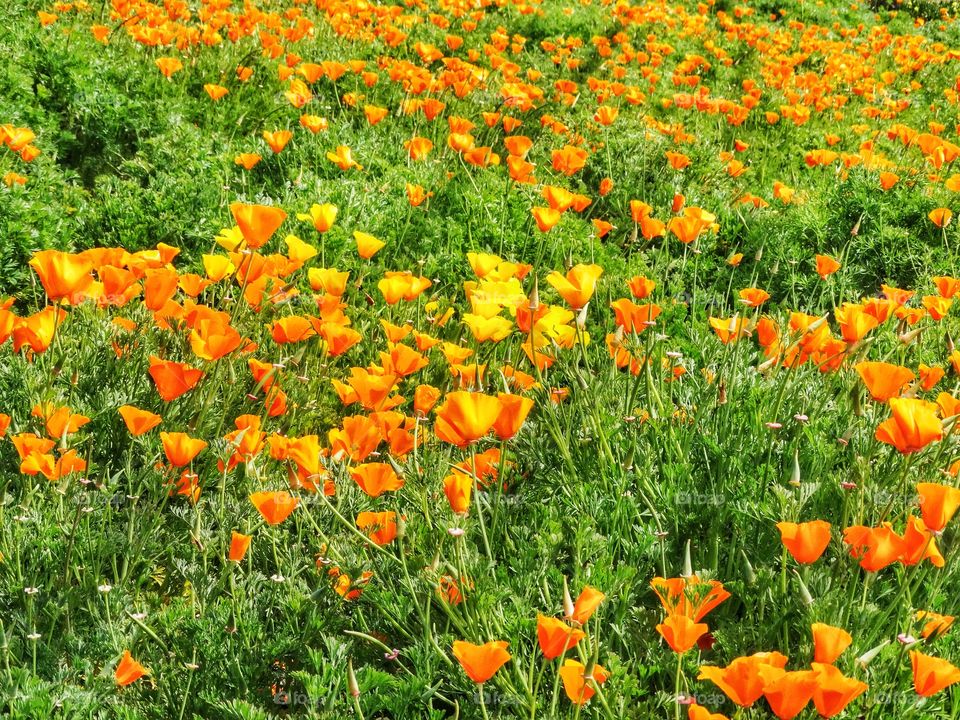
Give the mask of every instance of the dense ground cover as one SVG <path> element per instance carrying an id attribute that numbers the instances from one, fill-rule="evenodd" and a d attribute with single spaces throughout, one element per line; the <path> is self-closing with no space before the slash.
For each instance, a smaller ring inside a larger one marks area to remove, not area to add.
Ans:
<path id="1" fill-rule="evenodd" d="M 950 628 L 960 586 L 954 513 L 960 505 L 960 354 L 957 337 L 960 35 L 947 5 L 809 3 L 338 1 L 123 0 L 59 3 L 13 0 L 0 14 L 0 485 L 0 707 L 8 717 L 232 718 L 301 717 L 960 718 L 960 646 Z"/>

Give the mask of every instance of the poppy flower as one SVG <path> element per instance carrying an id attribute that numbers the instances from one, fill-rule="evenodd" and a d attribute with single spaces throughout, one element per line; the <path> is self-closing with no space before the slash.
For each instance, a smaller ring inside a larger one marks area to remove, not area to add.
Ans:
<path id="1" fill-rule="evenodd" d="M 931 697 L 946 688 L 960 681 L 960 670 L 947 661 L 936 657 L 926 655 L 918 651 L 911 651 L 910 655 L 913 674 L 913 682 L 915 690 L 921 697 Z"/>
<path id="2" fill-rule="evenodd" d="M 708 626 L 703 623 L 697 623 L 687 616 L 679 614 L 670 614 L 662 623 L 657 625 L 656 629 L 675 653 L 682 654 L 686 652 L 696 645 L 699 639 L 708 632 Z"/>
<path id="3" fill-rule="evenodd" d="M 503 406 L 498 398 L 484 394 L 464 391 L 455 391 L 447 394 L 442 404 L 436 411 L 436 422 L 434 431 L 438 438 L 459 447 L 464 447 L 484 436 L 493 427 L 500 415 Z"/>
<path id="4" fill-rule="evenodd" d="M 839 714 L 855 699 L 865 692 L 868 688 L 867 684 L 853 678 L 846 677 L 839 669 L 832 665 L 814 662 L 811 666 L 814 673 L 816 684 L 813 694 L 813 700 L 817 711 L 821 717 L 832 718 Z"/>
<path id="5" fill-rule="evenodd" d="M 173 467 L 183 467 L 189 464 L 207 445 L 205 441 L 193 438 L 182 432 L 160 432 L 160 438 L 166 457 Z"/>
<path id="6" fill-rule="evenodd" d="M 558 619 L 538 614 L 537 623 L 537 635 L 540 648 L 546 659 L 552 660 L 576 646 L 578 642 L 586 636 L 583 631 L 570 626 Z"/>
<path id="7" fill-rule="evenodd" d="M 899 560 L 906 566 L 916 565 L 924 560 L 929 560 L 934 567 L 941 568 L 945 566 L 945 561 L 937 546 L 936 539 L 934 533 L 925 527 L 922 520 L 911 515 L 908 516 L 903 538 L 904 549 Z"/>
<path id="8" fill-rule="evenodd" d="M 565 301 L 575 310 L 581 309 L 589 302 L 595 291 L 598 279 L 603 274 L 603 268 L 594 264 L 590 265 L 578 264 L 573 267 L 564 275 L 555 271 L 550 273 L 546 278 L 548 283 L 553 286 Z"/>
<path id="9" fill-rule="evenodd" d="M 115 683 L 119 686 L 126 686 L 131 684 L 145 675 L 147 671 L 140 663 L 133 659 L 129 650 L 124 650 L 123 655 L 114 673 L 115 679 Z"/>
<path id="10" fill-rule="evenodd" d="M 548 207 L 532 207 L 531 211 L 540 232 L 548 232 L 561 220 L 561 212 L 555 209 Z"/>
<path id="11" fill-rule="evenodd" d="M 607 671 L 600 665 L 594 663 L 590 679 L 586 675 L 586 667 L 581 663 L 573 659 L 567 658 L 558 672 L 563 683 L 565 693 L 570 701 L 581 706 L 588 702 L 597 692 L 590 682 L 591 680 L 599 685 L 606 681 L 608 677 Z"/>
<path id="12" fill-rule="evenodd" d="M 367 463 L 349 469 L 350 475 L 360 488 L 370 497 L 377 497 L 384 492 L 397 490 L 404 486 L 404 481 L 396 474 L 391 465 L 384 463 Z"/>
<path id="13" fill-rule="evenodd" d="M 532 399 L 509 393 L 498 393 L 498 399 L 502 407 L 492 428 L 500 440 L 508 440 L 514 437 L 520 429 L 533 407 L 534 403 Z"/>
<path id="14" fill-rule="evenodd" d="M 118 409 L 129 432 L 134 436 L 139 436 L 144 434 L 161 423 L 163 418 L 160 415 L 128 405 L 124 405 Z"/>
<path id="15" fill-rule="evenodd" d="M 180 362 L 163 360 L 155 356 L 150 356 L 149 373 L 162 399 L 166 402 L 170 402 L 192 389 L 204 375 L 202 371 Z"/>
<path id="16" fill-rule="evenodd" d="M 383 512 L 360 512 L 356 519 L 356 525 L 367 534 L 374 543 L 381 546 L 391 543 L 396 537 L 398 532 L 395 512 L 391 511 Z"/>
<path id="17" fill-rule="evenodd" d="M 338 206 L 328 203 L 322 204 L 313 204 L 308 213 L 298 213 L 297 219 L 311 222 L 318 233 L 326 233 L 331 229 L 335 222 L 338 212 Z"/>
<path id="18" fill-rule="evenodd" d="M 903 538 L 886 525 L 875 528 L 860 526 L 852 526 L 844 530 L 844 543 L 850 546 L 850 556 L 859 559 L 861 568 L 869 572 L 876 572 L 900 560 L 906 548 Z"/>
<path id="19" fill-rule="evenodd" d="M 649 583 L 668 614 L 682 614 L 698 622 L 731 596 L 721 583 L 715 580 L 703 581 L 695 575 L 688 578 L 669 578 L 656 577 Z"/>
<path id="20" fill-rule="evenodd" d="M 764 686 L 763 695 L 774 714 L 780 720 L 792 720 L 800 714 L 811 700 L 817 685 L 814 671 L 803 671 L 783 672 L 777 669 L 773 674 L 774 678 Z"/>
<path id="21" fill-rule="evenodd" d="M 228 560 L 238 563 L 242 561 L 250 545 L 252 537 L 235 531 L 232 531 L 231 540 L 228 556 Z"/>
<path id="22" fill-rule="evenodd" d="M 336 148 L 334 152 L 326 152 L 326 158 L 344 171 L 354 168 L 361 170 L 363 169 L 361 165 L 357 163 L 353 156 L 351 148 L 341 145 Z"/>
<path id="23" fill-rule="evenodd" d="M 53 302 L 67 300 L 72 303 L 89 288 L 93 280 L 91 273 L 94 264 L 88 257 L 54 250 L 44 250 L 34 254 L 28 264 L 36 273 L 49 299 Z"/>
<path id="24" fill-rule="evenodd" d="M 688 708 L 688 720 L 728 720 L 727 716 L 720 713 L 712 713 L 706 708 L 694 702 Z"/>
<path id="25" fill-rule="evenodd" d="M 826 255 L 821 255 L 819 254 L 815 256 L 817 274 L 824 280 L 835 272 L 840 269 L 841 265 L 838 261 L 831 257 Z"/>
<path id="26" fill-rule="evenodd" d="M 571 614 L 566 619 L 582 626 L 586 624 L 606 597 L 604 593 L 596 589 L 589 586 L 585 586 L 574 603 Z"/>
<path id="27" fill-rule="evenodd" d="M 203 86 L 204 90 L 209 96 L 215 102 L 221 99 L 229 93 L 228 88 L 220 85 L 208 83 Z"/>
<path id="28" fill-rule="evenodd" d="M 712 682 L 733 702 L 742 707 L 749 707 L 763 695 L 763 689 L 770 680 L 770 676 L 761 674 L 761 667 L 770 667 L 783 670 L 789 658 L 777 652 L 763 653 L 736 658 L 727 667 L 701 666 L 698 679 Z"/>
<path id="29" fill-rule="evenodd" d="M 286 146 L 292 138 L 293 135 L 291 131 L 287 130 L 268 131 L 264 130 L 262 134 L 263 139 L 268 145 L 274 154 L 279 154 Z"/>
<path id="30" fill-rule="evenodd" d="M 444 478 L 444 492 L 447 498 L 452 511 L 457 514 L 466 514 L 469 509 L 471 496 L 474 480 L 472 476 L 458 470 L 454 470 L 454 472 Z"/>
<path id="31" fill-rule="evenodd" d="M 948 616 L 942 615 L 928 611 L 918 610 L 916 614 L 917 620 L 926 620 L 921 632 L 921 637 L 928 640 L 933 639 L 947 632 L 955 620 L 954 616 Z"/>
<path id="32" fill-rule="evenodd" d="M 951 210 L 947 208 L 937 208 L 929 212 L 928 216 L 932 223 L 939 228 L 946 228 L 951 222 L 953 214 Z"/>
<path id="33" fill-rule="evenodd" d="M 183 64 L 178 58 L 168 57 L 162 57 L 155 60 L 155 64 L 165 78 L 169 79 L 176 73 L 183 69 Z"/>
<path id="34" fill-rule="evenodd" d="M 360 257 L 364 259 L 370 259 L 381 249 L 386 245 L 382 241 L 370 234 L 354 230 L 353 235 L 357 245 L 357 250 Z"/>
<path id="35" fill-rule="evenodd" d="M 249 499 L 267 523 L 271 525 L 281 524 L 294 510 L 299 505 L 299 500 L 284 491 L 271 492 L 262 491 L 250 494 Z"/>
<path id="36" fill-rule="evenodd" d="M 505 641 L 493 641 L 478 645 L 465 641 L 454 641 L 453 646 L 453 654 L 469 678 L 476 683 L 484 683 L 494 676 L 501 667 L 512 658 L 506 649 L 509 644 Z"/>
<path id="37" fill-rule="evenodd" d="M 801 523 L 780 522 L 776 525 L 780 531 L 783 544 L 798 563 L 805 564 L 810 564 L 819 559 L 829 544 L 831 537 L 831 528 L 830 523 L 820 520 Z"/>
<path id="38" fill-rule="evenodd" d="M 277 230 L 287 217 L 287 213 L 281 208 L 262 205 L 255 205 L 235 202 L 230 205 L 231 212 L 248 247 L 252 249 L 257 249 L 263 246 Z"/>
<path id="39" fill-rule="evenodd" d="M 811 626 L 814 645 L 814 662 L 826 664 L 833 664 L 852 642 L 852 637 L 846 630 L 821 623 L 815 623 Z"/>
<path id="40" fill-rule="evenodd" d="M 942 423 L 936 414 L 937 406 L 927 401 L 913 398 L 891 398 L 889 403 L 893 416 L 881 423 L 876 430 L 875 437 L 881 442 L 895 446 L 901 453 L 908 454 L 920 451 L 931 443 L 940 440 L 943 436 Z"/>
<path id="41" fill-rule="evenodd" d="M 926 527 L 931 531 L 940 532 L 944 529 L 960 506 L 960 489 L 936 483 L 918 483 L 916 487 L 919 497 L 921 516 Z"/>

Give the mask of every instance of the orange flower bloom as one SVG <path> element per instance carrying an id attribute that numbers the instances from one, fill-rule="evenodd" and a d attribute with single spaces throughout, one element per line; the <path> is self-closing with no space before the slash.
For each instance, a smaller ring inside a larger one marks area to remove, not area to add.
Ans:
<path id="1" fill-rule="evenodd" d="M 139 436 L 144 434 L 161 423 L 162 419 L 160 415 L 128 405 L 124 405 L 118 409 L 130 433 L 135 436 Z"/>
<path id="2" fill-rule="evenodd" d="M 555 209 L 548 207 L 532 207 L 531 211 L 540 232 L 548 232 L 561 220 L 561 212 Z"/>
<path id="3" fill-rule="evenodd" d="M 844 542 L 850 546 L 850 556 L 860 560 L 860 566 L 869 572 L 877 572 L 899 560 L 903 555 L 906 548 L 903 538 L 892 530 L 887 524 L 877 528 L 872 528 L 861 526 L 852 526 L 844 530 Z"/>
<path id="4" fill-rule="evenodd" d="M 133 659 L 129 650 L 124 650 L 123 655 L 115 671 L 115 683 L 120 686 L 125 686 L 131 684 L 146 674 L 146 670 L 140 663 Z"/>
<path id="5" fill-rule="evenodd" d="M 452 652 L 470 679 L 477 683 L 486 683 L 511 657 L 506 649 L 509 644 L 505 641 L 494 641 L 479 645 L 464 641 L 454 641 Z"/>
<path id="6" fill-rule="evenodd" d="M 242 534 L 233 530 L 231 538 L 231 542 L 228 555 L 228 560 L 238 563 L 242 561 L 248 549 L 252 539 L 250 535 Z"/>
<path id="7" fill-rule="evenodd" d="M 171 433 L 161 432 L 160 437 L 166 457 L 173 467 L 183 467 L 191 463 L 194 458 L 207 446 L 207 442 L 193 438 L 182 432 L 175 432 Z"/>
<path id="8" fill-rule="evenodd" d="M 936 208 L 929 213 L 928 216 L 932 223 L 939 228 L 946 228 L 951 221 L 953 213 L 949 208 Z"/>
<path id="9" fill-rule="evenodd" d="M 466 514 L 469 509 L 471 496 L 474 480 L 472 476 L 458 470 L 454 470 L 454 472 L 444 478 L 444 491 L 452 511 L 458 514 Z"/>
<path id="10" fill-rule="evenodd" d="M 172 75 L 183 69 L 183 64 L 178 58 L 168 57 L 162 57 L 155 60 L 155 64 L 165 78 L 170 79 Z"/>
<path id="11" fill-rule="evenodd" d="M 376 498 L 384 492 L 397 490 L 404 486 L 404 481 L 396 474 L 391 465 L 384 463 L 367 463 L 349 469 L 350 474 L 353 479 L 368 496 Z"/>
<path id="12" fill-rule="evenodd" d="M 703 623 L 697 623 L 685 615 L 679 614 L 669 614 L 663 623 L 657 625 L 656 629 L 675 653 L 682 654 L 691 649 L 703 635 L 708 632 L 708 626 Z"/>
<path id="13" fill-rule="evenodd" d="M 783 544 L 798 563 L 805 564 L 810 564 L 819 559 L 829 544 L 831 537 L 830 531 L 831 527 L 829 523 L 821 520 L 802 523 L 781 522 L 776 525 L 780 531 Z"/>
<path id="14" fill-rule="evenodd" d="M 548 283 L 553 286 L 568 304 L 575 310 L 579 310 L 587 304 L 595 292 L 597 281 L 603 272 L 603 268 L 596 264 L 588 265 L 578 264 L 571 268 L 565 276 L 556 271 L 551 272 L 546 278 Z"/>
<path id="15" fill-rule="evenodd" d="M 359 256 L 364 259 L 370 259 L 386 244 L 374 236 L 360 231 L 354 231 L 353 235 L 355 239 Z"/>
<path id="16" fill-rule="evenodd" d="M 829 275 L 831 275 L 841 268 L 840 263 L 830 256 L 817 254 L 815 258 L 816 260 L 816 271 L 824 281 Z"/>
<path id="17" fill-rule="evenodd" d="M 179 362 L 163 360 L 155 356 L 150 356 L 150 362 L 149 373 L 154 382 L 161 397 L 165 402 L 169 402 L 179 397 L 193 388 L 205 374 L 201 371 Z"/>
<path id="18" fill-rule="evenodd" d="M 547 660 L 552 660 L 574 647 L 586 634 L 581 630 L 571 627 L 559 619 L 538 614 L 537 623 L 537 631 L 538 641 L 542 652 Z"/>
<path id="19" fill-rule="evenodd" d="M 643 276 L 635 276 L 628 281 L 628 286 L 632 295 L 637 299 L 647 299 L 656 287 L 656 282 Z"/>
<path id="20" fill-rule="evenodd" d="M 281 524 L 293 511 L 299 505 L 299 500 L 284 491 L 270 492 L 262 491 L 251 494 L 249 498 L 266 522 L 271 525 Z"/>
<path id="21" fill-rule="evenodd" d="M 779 669 L 772 671 L 766 670 L 768 677 L 773 676 L 772 680 L 764 685 L 763 694 L 773 712 L 779 720 L 792 720 L 803 711 L 812 697 L 817 686 L 815 673 L 811 671 L 802 671 L 784 672 Z"/>
<path id="22" fill-rule="evenodd" d="M 338 206 L 328 203 L 322 204 L 313 204 L 308 213 L 297 213 L 297 219 L 311 222 L 317 231 L 322 234 L 328 232 L 333 226 L 338 214 Z M 332 293 L 341 295 L 344 293 Z"/>
<path id="23" fill-rule="evenodd" d="M 592 679 L 585 676 L 586 669 L 583 664 L 573 659 L 566 659 L 562 668 L 558 671 L 563 684 L 565 693 L 570 701 L 577 705 L 583 705 L 595 695 L 596 691 L 588 680 L 592 680 L 599 685 L 606 681 L 608 674 L 604 668 L 597 664 L 593 666 Z"/>
<path id="24" fill-rule="evenodd" d="M 492 428 L 499 418 L 502 408 L 500 400 L 492 396 L 464 391 L 456 391 L 447 394 L 443 403 L 436 411 L 436 420 L 435 433 L 439 439 L 463 448 L 484 436 Z"/>
<path id="25" fill-rule="evenodd" d="M 53 302 L 67 300 L 74 304 L 77 299 L 82 300 L 82 295 L 90 286 L 93 279 L 90 273 L 93 268 L 93 262 L 85 256 L 53 250 L 45 250 L 36 253 L 28 263 L 37 274 L 49 299 Z"/>
<path id="26" fill-rule="evenodd" d="M 920 509 L 924 524 L 930 531 L 939 532 L 944 529 L 960 506 L 960 489 L 944 485 L 932 483 L 918 483 L 916 488 L 920 498 Z"/>
<path id="27" fill-rule="evenodd" d="M 913 680 L 915 691 L 922 697 L 929 697 L 960 681 L 960 670 L 947 661 L 936 657 L 926 655 L 918 651 L 911 651 L 910 654 L 913 673 Z"/>
<path id="28" fill-rule="evenodd" d="M 837 659 L 852 642 L 852 636 L 843 629 L 820 623 L 815 623 L 811 626 L 815 650 L 814 661 L 818 663 L 833 664 Z"/>
<path id="29" fill-rule="evenodd" d="M 248 247 L 252 249 L 257 249 L 263 246 L 277 230 L 287 217 L 286 212 L 280 208 L 261 205 L 254 205 L 235 202 L 229 205 L 233 216 Z"/>
<path id="30" fill-rule="evenodd" d="M 500 440 L 508 440 L 514 437 L 520 429 L 534 404 L 533 400 L 522 396 L 508 393 L 498 393 L 498 400 L 500 401 L 501 409 L 493 426 L 494 431 Z"/>
<path id="31" fill-rule="evenodd" d="M 274 154 L 279 154 L 286 146 L 292 138 L 292 132 L 288 130 L 278 130 L 276 131 L 263 131 L 262 136 L 264 140 L 271 149 Z"/>
<path id="32" fill-rule="evenodd" d="M 940 440 L 943 436 L 942 424 L 936 413 L 937 405 L 923 400 L 911 398 L 892 398 L 889 402 L 893 416 L 879 425 L 875 434 L 877 440 L 894 446 L 902 453 L 907 454 L 920 451 L 932 442 Z"/>
<path id="33" fill-rule="evenodd" d="M 373 542 L 381 546 L 391 543 L 397 536 L 396 512 L 391 511 L 384 512 L 362 512 L 358 514 L 356 521 L 357 527 L 365 531 Z"/>
<path id="34" fill-rule="evenodd" d="M 839 669 L 832 665 L 814 662 L 812 666 L 816 681 L 816 687 L 813 694 L 814 705 L 821 717 L 831 718 L 839 714 L 855 699 L 865 692 L 868 688 L 868 684 L 855 679 L 846 677 Z"/>
<path id="35" fill-rule="evenodd" d="M 768 292 L 758 288 L 747 288 L 739 292 L 739 297 L 748 307 L 755 308 L 759 307 L 771 297 Z"/>
<path id="36" fill-rule="evenodd" d="M 572 613 L 566 619 L 582 626 L 586 624 L 607 595 L 598 590 L 589 586 L 585 586 L 578 597 L 574 604 Z"/>
<path id="37" fill-rule="evenodd" d="M 651 582 L 651 586 L 667 613 L 684 615 L 698 622 L 731 596 L 719 581 L 713 580 L 704 583 L 695 575 L 688 578 L 669 578 L 655 577 Z"/>
<path id="38" fill-rule="evenodd" d="M 770 679 L 769 675 L 765 678 L 760 669 L 766 667 L 783 669 L 789 658 L 777 652 L 770 653 L 757 653 L 751 656 L 737 658 L 724 668 L 713 666 L 701 666 L 698 680 L 709 680 L 724 692 L 731 701 L 742 707 L 749 707 L 762 696 L 764 687 Z"/>

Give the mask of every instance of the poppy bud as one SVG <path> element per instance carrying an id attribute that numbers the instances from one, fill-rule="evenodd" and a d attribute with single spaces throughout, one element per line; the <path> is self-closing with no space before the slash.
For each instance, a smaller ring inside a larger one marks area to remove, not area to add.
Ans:
<path id="1" fill-rule="evenodd" d="M 853 408 L 855 416 L 862 417 L 864 413 L 860 395 L 860 390 L 859 386 L 855 386 L 851 391 L 851 398 L 853 402 Z"/>
<path id="2" fill-rule="evenodd" d="M 799 486 L 801 483 L 801 474 L 798 453 L 798 448 L 795 448 L 793 458 L 793 469 L 791 477 L 790 484 L 794 486 Z"/>
<path id="3" fill-rule="evenodd" d="M 857 658 L 856 662 L 860 667 L 865 669 L 870 662 L 891 642 L 886 639 L 883 643 L 869 650 L 865 653 Z"/>
<path id="4" fill-rule="evenodd" d="M 579 330 L 584 330 L 586 326 L 587 310 L 588 310 L 589 302 L 581 308 L 577 314 L 576 319 L 576 325 Z"/>
<path id="5" fill-rule="evenodd" d="M 806 606 L 810 606 L 815 602 L 799 573 L 793 570 L 797 582 L 801 598 L 803 602 Z"/>
<path id="6" fill-rule="evenodd" d="M 718 396 L 717 405 L 723 405 L 727 403 L 727 398 L 726 387 L 725 383 L 721 380 L 718 387 Z"/>
<path id="7" fill-rule="evenodd" d="M 757 251 L 755 255 L 755 262 L 758 263 L 760 262 L 763 256 L 763 246 L 761 246 Z"/>
<path id="8" fill-rule="evenodd" d="M 693 576 L 692 564 L 690 550 L 690 540 L 688 539 L 685 545 L 683 571 L 680 576 L 687 580 Z"/>
<path id="9" fill-rule="evenodd" d="M 563 577 L 563 606 L 564 616 L 568 618 L 574 616 L 574 604 L 570 594 L 566 576 Z"/>
<path id="10" fill-rule="evenodd" d="M 860 228 L 863 217 L 862 213 L 861 215 L 850 232 L 851 236 L 858 236 Z"/>
<path id="11" fill-rule="evenodd" d="M 753 585 L 756 581 L 756 577 L 753 566 L 743 548 L 740 548 L 740 552 L 744 566 L 744 578 L 747 585 Z"/>
<path id="12" fill-rule="evenodd" d="M 949 332 L 947 332 L 945 338 L 946 348 L 948 354 L 952 354 L 955 350 L 954 342 Z"/>
<path id="13" fill-rule="evenodd" d="M 355 698 L 359 697 L 360 693 L 360 689 L 356 678 L 352 664 L 352 657 L 348 662 L 347 674 L 348 690 L 351 696 Z"/>
<path id="14" fill-rule="evenodd" d="M 538 283 L 538 279 L 535 274 L 533 288 L 531 292 L 528 304 L 532 315 L 535 315 L 536 310 L 538 309 L 540 305 Z"/>
<path id="15" fill-rule="evenodd" d="M 908 345 L 919 336 L 923 329 L 922 327 L 920 328 L 916 328 L 914 329 L 899 335 L 899 339 L 902 344 Z"/>

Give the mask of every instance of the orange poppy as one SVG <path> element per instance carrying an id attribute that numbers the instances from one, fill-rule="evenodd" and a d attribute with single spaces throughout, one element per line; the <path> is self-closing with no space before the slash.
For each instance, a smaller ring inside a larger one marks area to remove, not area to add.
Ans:
<path id="1" fill-rule="evenodd" d="M 924 654 L 914 650 L 910 654 L 913 676 L 913 682 L 915 690 L 920 697 L 929 697 L 960 681 L 960 670 L 945 660 Z"/>
<path id="2" fill-rule="evenodd" d="M 920 451 L 931 443 L 940 440 L 943 436 L 943 429 L 941 421 L 936 415 L 937 405 L 924 400 L 912 398 L 892 398 L 889 403 L 893 416 L 881 423 L 876 430 L 875 436 L 878 441 L 895 446 L 901 453 L 907 454 Z"/>
<path id="3" fill-rule="evenodd" d="M 570 614 L 565 618 L 581 626 L 586 624 L 606 597 L 604 593 L 590 586 L 585 586 L 574 603 Z"/>
<path id="4" fill-rule="evenodd" d="M 353 235 L 357 245 L 357 250 L 360 257 L 364 259 L 370 259 L 386 245 L 374 236 L 370 234 L 354 230 Z"/>
<path id="5" fill-rule="evenodd" d="M 502 408 L 501 402 L 498 398 L 480 393 L 463 391 L 455 391 L 447 394 L 442 404 L 436 411 L 436 422 L 434 431 L 438 438 L 459 447 L 464 447 L 484 436 L 492 428 L 499 418 Z"/>
<path id="6" fill-rule="evenodd" d="M 960 506 L 960 489 L 940 484 L 930 483 L 917 483 L 916 488 L 919 496 L 921 515 L 926 528 L 935 532 L 942 532 Z"/>
<path id="7" fill-rule="evenodd" d="M 454 655 L 469 678 L 476 683 L 484 683 L 494 676 L 501 667 L 512 658 L 506 649 L 509 644 L 505 641 L 493 641 L 478 645 L 465 641 L 455 641 L 452 648 Z"/>
<path id="8" fill-rule="evenodd" d="M 598 265 L 588 265 L 578 264 L 571 268 L 565 276 L 555 271 L 550 273 L 546 278 L 548 283 L 553 286 L 568 304 L 575 310 L 581 309 L 589 302 L 595 291 L 598 279 L 603 274 L 603 268 Z"/>
<path id="9" fill-rule="evenodd" d="M 238 563 L 242 561 L 251 543 L 252 537 L 235 531 L 232 531 L 231 540 L 228 556 L 228 560 Z"/>
<path id="10" fill-rule="evenodd" d="M 193 388 L 205 374 L 201 371 L 183 363 L 163 360 L 155 356 L 150 356 L 149 373 L 155 384 L 159 394 L 165 402 L 169 402 L 179 397 Z"/>
<path id="11" fill-rule="evenodd" d="M 396 512 L 391 511 L 383 512 L 360 512 L 356 519 L 356 525 L 367 534 L 374 543 L 381 546 L 391 543 L 397 536 Z"/>
<path id="12" fill-rule="evenodd" d="M 841 265 L 838 261 L 831 257 L 826 255 L 821 255 L 819 254 L 815 256 L 816 264 L 816 270 L 821 279 L 825 279 L 840 269 Z"/>
<path id="13" fill-rule="evenodd" d="M 608 677 L 607 671 L 598 664 L 594 664 L 592 670 L 592 677 L 586 678 L 586 667 L 581 663 L 573 659 L 566 659 L 558 672 L 563 683 L 565 693 L 570 701 L 577 705 L 582 706 L 594 696 L 596 691 L 590 681 L 594 682 L 598 685 L 606 681 Z"/>
<path id="14" fill-rule="evenodd" d="M 166 457 L 173 467 L 183 467 L 189 464 L 207 445 L 205 441 L 193 438 L 182 432 L 160 432 L 160 438 Z"/>
<path id="15" fill-rule="evenodd" d="M 538 614 L 537 623 L 537 635 L 540 648 L 545 658 L 551 660 L 576 646 L 578 642 L 586 636 L 583 631 L 570 626 L 558 619 Z"/>
<path id="16" fill-rule="evenodd" d="M 781 522 L 776 525 L 780 531 L 783 544 L 798 563 L 805 564 L 810 564 L 819 559 L 829 544 L 831 537 L 831 528 L 830 523 L 820 520 L 801 523 Z"/>
<path id="17" fill-rule="evenodd" d="M 83 294 L 90 286 L 93 280 L 91 273 L 94 264 L 88 257 L 54 250 L 44 250 L 34 254 L 28 264 L 36 273 L 49 299 L 53 302 L 67 300 L 73 304 L 82 299 Z"/>
<path id="18" fill-rule="evenodd" d="M 123 655 L 114 673 L 115 679 L 115 683 L 120 686 L 126 686 L 131 684 L 145 675 L 147 671 L 140 663 L 133 659 L 129 650 L 124 650 Z"/>
<path id="19" fill-rule="evenodd" d="M 144 434 L 158 425 L 163 421 L 160 415 L 128 405 L 124 405 L 118 410 L 121 415 L 128 430 L 134 436 L 139 436 Z"/>
<path id="20" fill-rule="evenodd" d="M 235 202 L 230 205 L 230 209 L 243 237 L 250 249 L 257 249 L 263 246 L 277 230 L 287 217 L 287 213 L 281 208 Z"/>
<path id="21" fill-rule="evenodd" d="M 656 629 L 675 653 L 682 654 L 686 652 L 696 645 L 699 639 L 708 632 L 708 626 L 703 623 L 698 623 L 685 615 L 679 614 L 669 614 L 662 624 L 657 624 Z"/>
<path id="22" fill-rule="evenodd" d="M 398 476 L 389 463 L 367 463 L 349 469 L 350 475 L 360 488 L 370 497 L 377 497 L 384 492 L 397 490 L 404 486 L 404 480 Z"/>
<path id="23" fill-rule="evenodd" d="M 821 623 L 815 623 L 811 626 L 814 644 L 814 661 L 818 663 L 833 664 L 852 642 L 852 637 L 846 630 Z"/>
<path id="24" fill-rule="evenodd" d="M 762 674 L 761 668 L 768 667 L 782 670 L 789 658 L 777 652 L 761 652 L 751 656 L 739 657 L 723 668 L 715 666 L 701 666 L 698 679 L 711 681 L 733 702 L 742 707 L 749 707 L 763 695 L 763 689 L 770 680 L 770 676 Z"/>
<path id="25" fill-rule="evenodd" d="M 251 494 L 249 498 L 266 522 L 271 525 L 281 524 L 294 510 L 299 505 L 299 500 L 284 491 L 269 492 L 262 491 Z"/>
<path id="26" fill-rule="evenodd" d="M 814 662 L 811 666 L 815 676 L 816 685 L 813 695 L 814 704 L 820 716 L 826 718 L 832 718 L 839 714 L 855 699 L 865 692 L 868 688 L 867 684 L 853 678 L 846 677 L 839 669 L 832 665 Z"/>
<path id="27" fill-rule="evenodd" d="M 763 695 L 774 714 L 780 720 L 792 720 L 800 714 L 811 700 L 817 686 L 815 673 L 809 670 L 803 671 L 784 672 L 778 669 L 771 672 L 767 670 L 768 675 L 774 678 L 764 686 Z M 762 675 L 765 670 L 761 669 Z"/>

